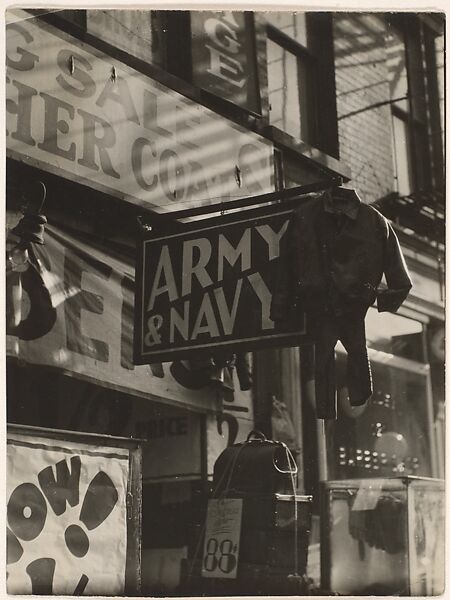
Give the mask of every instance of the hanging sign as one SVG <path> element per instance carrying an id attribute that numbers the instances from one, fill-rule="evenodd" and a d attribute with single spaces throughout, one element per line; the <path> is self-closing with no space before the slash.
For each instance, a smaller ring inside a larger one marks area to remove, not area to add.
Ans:
<path id="1" fill-rule="evenodd" d="M 209 499 L 208 506 L 202 565 L 202 577 L 226 578 L 235 579 L 237 575 L 243 499 Z"/>
<path id="2" fill-rule="evenodd" d="M 273 191 L 273 146 L 262 137 L 243 128 L 81 41 L 63 33 L 24 11 L 8 10 L 8 22 L 6 28 L 6 143 L 8 156 L 139 205 L 169 210 L 209 204 L 219 197 L 225 200 Z"/>
<path id="3" fill-rule="evenodd" d="M 119 595 L 124 594 L 127 540 L 126 498 L 129 469 L 129 451 L 125 449 L 93 446 L 64 440 L 33 437 L 10 433 L 7 442 L 7 589 L 9 594 L 106 595 Z"/>
<path id="4" fill-rule="evenodd" d="M 135 322 L 135 363 L 139 364 L 190 356 L 193 350 L 200 352 L 222 351 L 235 352 L 270 345 L 297 345 L 300 335 L 305 333 L 304 319 L 300 316 L 288 326 L 281 327 L 270 319 L 271 298 L 276 282 L 276 272 L 280 250 L 292 211 L 278 206 L 235 214 L 227 220 L 223 217 L 212 222 L 186 227 L 186 231 L 145 238 L 139 246 L 136 273 Z"/>
<path id="5" fill-rule="evenodd" d="M 250 14 L 240 11 L 191 11 L 192 53 L 193 82 L 203 89 L 236 104 L 241 107 L 254 112 L 259 112 L 259 101 L 257 93 L 257 83 L 254 50 L 251 42 L 252 38 Z"/>

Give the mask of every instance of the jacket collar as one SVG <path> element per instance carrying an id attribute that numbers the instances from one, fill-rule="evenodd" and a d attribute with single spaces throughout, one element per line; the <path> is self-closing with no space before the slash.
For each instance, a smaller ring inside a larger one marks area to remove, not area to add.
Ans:
<path id="1" fill-rule="evenodd" d="M 325 212 L 336 214 L 336 213 L 343 214 L 353 220 L 357 218 L 361 204 L 361 200 L 357 193 L 354 189 L 339 187 L 334 190 L 330 190 L 325 193 L 323 199 L 323 204 Z"/>

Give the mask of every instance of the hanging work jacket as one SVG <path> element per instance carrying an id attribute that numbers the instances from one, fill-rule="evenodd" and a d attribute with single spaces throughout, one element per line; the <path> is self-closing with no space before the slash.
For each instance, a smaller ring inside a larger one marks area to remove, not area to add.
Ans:
<path id="1" fill-rule="evenodd" d="M 396 312 L 407 296 L 412 285 L 396 234 L 387 220 L 373 207 L 363 204 L 354 190 L 340 188 L 336 190 L 306 195 L 304 202 L 294 212 L 282 241 L 276 284 L 271 304 L 271 318 L 276 321 L 284 320 L 298 311 L 313 313 L 336 311 L 340 314 L 358 309 L 365 310 L 377 300 L 378 311 Z M 384 273 L 387 289 L 379 286 Z"/>

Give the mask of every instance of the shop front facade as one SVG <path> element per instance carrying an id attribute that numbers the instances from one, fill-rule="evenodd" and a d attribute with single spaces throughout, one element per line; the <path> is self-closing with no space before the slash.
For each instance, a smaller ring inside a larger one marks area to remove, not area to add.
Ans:
<path id="1" fill-rule="evenodd" d="M 11 558 L 9 577 L 17 593 L 103 593 L 130 593 L 165 595 L 182 592 L 185 570 L 203 524 L 215 461 L 227 446 L 244 441 L 254 428 L 288 444 L 298 463 L 298 493 L 313 495 L 308 572 L 312 587 L 320 588 L 320 481 L 410 475 L 443 477 L 442 411 L 443 243 L 426 224 L 440 215 L 442 150 L 438 107 L 396 106 L 407 64 L 401 51 L 402 23 L 389 23 L 383 16 L 312 13 L 177 12 L 124 10 L 8 11 L 8 15 L 6 65 L 7 227 L 12 230 L 21 218 L 23 182 L 44 182 L 45 245 L 33 245 L 36 263 L 51 300 L 46 306 L 24 293 L 20 328 L 7 336 L 8 451 L 12 462 L 17 449 L 45 447 L 35 469 L 56 464 L 62 457 L 51 454 L 57 446 L 63 454 L 106 457 L 128 468 L 105 470 L 119 492 L 109 518 L 117 518 L 121 578 L 102 582 L 96 569 L 66 582 L 66 559 L 43 576 L 28 567 L 41 556 L 38 543 L 50 526 L 49 518 L 30 542 L 8 523 L 23 552 Z M 348 405 L 341 350 L 337 348 L 338 421 L 326 422 L 315 418 L 311 379 L 311 346 L 257 350 L 246 356 L 244 371 L 235 358 L 222 364 L 196 363 L 195 356 L 137 366 L 133 357 L 136 245 L 149 215 L 218 204 L 225 214 L 227 202 L 330 180 L 341 176 L 369 203 L 376 202 L 398 226 L 398 232 L 413 281 L 413 291 L 398 314 L 382 317 L 372 308 L 365 323 L 376 392 L 367 406 L 357 410 Z M 432 47 L 440 37 L 438 20 L 410 16 L 428 62 L 423 84 L 431 95 L 438 82 Z M 101 530 L 78 514 L 95 474 L 84 470 L 86 487 L 70 515 L 84 524 L 91 548 L 81 550 L 66 533 L 62 552 L 95 563 L 95 533 Z M 418 126 L 410 148 L 425 149 L 424 160 L 412 152 L 403 157 L 395 143 L 408 121 Z M 413 235 L 407 216 L 411 203 L 421 207 L 416 220 L 424 229 Z M 414 182 L 412 159 L 430 166 Z M 31 474 L 10 477 L 11 494 Z M 276 418 L 275 403 L 283 403 L 281 420 Z M 413 120 L 404 118 L 408 109 L 417 111 Z M 36 488 L 46 495 L 36 471 Z M 358 76 L 369 91 L 359 92 Z M 364 31 L 369 42 L 359 42 Z M 18 463 L 27 466 L 25 454 Z"/>

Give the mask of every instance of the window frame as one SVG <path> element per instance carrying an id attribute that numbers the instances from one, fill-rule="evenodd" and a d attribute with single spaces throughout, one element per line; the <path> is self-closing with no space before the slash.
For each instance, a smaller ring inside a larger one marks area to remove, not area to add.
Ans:
<path id="1" fill-rule="evenodd" d="M 411 157 L 410 171 L 412 175 L 410 184 L 411 190 L 407 196 L 428 188 L 431 184 L 430 159 L 430 150 L 427 138 L 427 113 L 425 95 L 425 87 L 426 73 L 424 69 L 424 54 L 420 38 L 420 26 L 411 15 L 392 15 L 386 19 L 388 30 L 393 30 L 401 39 L 405 54 L 405 64 L 408 88 L 407 95 L 408 110 L 403 109 L 392 102 L 391 107 L 392 127 L 394 117 L 401 119 L 407 127 L 410 141 L 408 150 Z M 395 148 L 395 137 L 393 133 L 393 142 Z"/>
<path id="2" fill-rule="evenodd" d="M 309 67 L 311 81 L 308 93 L 308 103 L 313 106 L 309 109 L 313 116 L 311 125 L 313 130 L 312 143 L 302 140 L 294 139 L 289 146 L 296 147 L 300 141 L 302 147 L 307 147 L 314 153 L 315 149 L 323 154 L 339 161 L 339 142 L 335 71 L 335 63 L 333 29 L 333 14 L 329 12 L 306 12 L 306 25 L 308 40 L 308 48 L 271 24 L 266 22 L 266 37 L 295 55 Z M 293 137 L 288 133 L 274 127 L 274 129 L 281 132 L 283 137 Z"/>
<path id="3" fill-rule="evenodd" d="M 306 106 L 307 138 L 300 139 L 311 146 L 317 146 L 318 136 L 318 123 L 316 105 L 314 100 L 317 95 L 317 87 L 312 72 L 317 70 L 317 59 L 312 52 L 295 40 L 283 32 L 268 23 L 267 28 L 267 40 L 273 42 L 284 50 L 294 56 L 297 62 L 297 72 L 299 72 L 299 62 L 306 66 L 306 91 L 305 89 Z M 302 120 L 301 93 L 300 89 L 297 89 L 297 97 L 299 106 L 300 124 L 300 130 L 303 128 L 301 124 Z M 269 116 L 270 114 L 270 91 L 269 93 Z"/>

